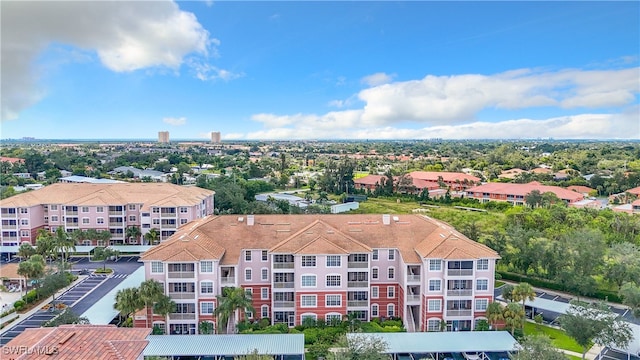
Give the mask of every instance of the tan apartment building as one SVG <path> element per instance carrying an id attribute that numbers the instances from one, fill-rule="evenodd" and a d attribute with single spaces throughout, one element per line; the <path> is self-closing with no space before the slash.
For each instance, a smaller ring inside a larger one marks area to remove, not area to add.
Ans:
<path id="1" fill-rule="evenodd" d="M 161 143 L 169 143 L 170 141 L 169 135 L 169 131 L 159 131 L 158 134 L 158 142 Z"/>

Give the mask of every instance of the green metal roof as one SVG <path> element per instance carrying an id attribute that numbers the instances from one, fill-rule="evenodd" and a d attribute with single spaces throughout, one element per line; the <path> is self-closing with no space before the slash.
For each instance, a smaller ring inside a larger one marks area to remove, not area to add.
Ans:
<path id="1" fill-rule="evenodd" d="M 239 335 L 148 335 L 149 343 L 143 352 L 144 356 L 234 356 L 249 354 L 256 349 L 260 354 L 271 355 L 304 355 L 304 334 L 241 334 Z"/>
<path id="2" fill-rule="evenodd" d="M 148 250 L 153 246 L 149 245 L 110 245 L 109 248 L 118 251 L 122 253 L 143 253 Z"/>
<path id="3" fill-rule="evenodd" d="M 360 336 L 375 337 L 379 338 L 387 344 L 387 353 L 392 354 L 403 353 L 470 352 L 474 351 L 481 352 L 503 352 L 516 350 L 518 343 L 508 331 L 471 331 L 467 332 L 426 332 L 404 333 L 351 333 L 347 334 L 348 338 Z"/>

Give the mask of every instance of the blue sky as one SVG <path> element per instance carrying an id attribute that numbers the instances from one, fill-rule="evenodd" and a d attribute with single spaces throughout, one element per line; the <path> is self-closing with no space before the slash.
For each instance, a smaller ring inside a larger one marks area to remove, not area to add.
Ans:
<path id="1" fill-rule="evenodd" d="M 640 138 L 640 2 L 175 2 L 165 1 L 141 2 L 99 1 L 72 2 L 2 2 L 2 109 L 1 138 L 31 137 L 57 139 L 124 138 L 155 138 L 158 131 L 169 130 L 172 139 L 206 139 L 210 131 L 220 131 L 226 140 L 319 139 L 496 138 Z"/>

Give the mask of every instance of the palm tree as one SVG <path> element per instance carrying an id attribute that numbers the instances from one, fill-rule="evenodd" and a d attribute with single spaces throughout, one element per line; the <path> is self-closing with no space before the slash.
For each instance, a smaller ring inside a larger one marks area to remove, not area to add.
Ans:
<path id="1" fill-rule="evenodd" d="M 105 242 L 106 246 L 108 246 L 110 245 L 110 241 L 112 237 L 111 233 L 110 232 L 105 230 L 106 231 L 98 231 L 97 234 L 98 235 L 97 240 L 100 240 Z"/>
<path id="2" fill-rule="evenodd" d="M 176 304 L 169 296 L 163 295 L 158 299 L 153 306 L 153 313 L 164 316 L 165 318 L 165 324 L 168 324 L 168 320 L 166 318 L 169 314 L 174 312 L 176 308 Z M 165 333 L 166 333 L 168 326 L 165 326 Z"/>
<path id="3" fill-rule="evenodd" d="M 160 238 L 160 234 L 156 228 L 152 228 L 144 235 L 144 239 L 149 243 L 147 244 L 156 245 Z"/>
<path id="4" fill-rule="evenodd" d="M 522 327 L 524 323 L 524 314 L 525 316 L 524 308 L 518 303 L 514 302 L 510 302 L 503 310 L 503 317 L 506 325 L 510 330 L 512 337 L 516 327 Z"/>
<path id="5" fill-rule="evenodd" d="M 144 304 L 146 317 L 146 327 L 149 327 L 148 320 L 148 311 L 150 307 L 164 296 L 164 289 L 161 283 L 155 280 L 151 279 L 145 281 L 140 284 L 139 291 L 139 295 Z"/>
<path id="6" fill-rule="evenodd" d="M 25 277 L 25 293 L 27 286 L 27 281 L 40 278 L 44 275 L 45 267 L 45 263 L 44 259 L 41 255 L 35 254 L 30 257 L 29 260 L 21 262 L 18 267 L 17 273 Z"/>
<path id="7" fill-rule="evenodd" d="M 54 241 L 51 233 L 43 229 L 39 229 L 36 241 L 36 253 L 42 256 L 47 260 L 56 259 L 56 253 L 54 247 Z"/>
<path id="8" fill-rule="evenodd" d="M 68 255 L 71 251 L 75 252 L 76 249 L 75 242 L 65 231 L 63 227 L 58 227 L 55 234 L 54 239 L 54 248 L 56 253 L 61 253 L 61 271 L 64 271 L 66 269 L 65 264 L 66 259 Z"/>
<path id="9" fill-rule="evenodd" d="M 88 239 L 88 235 L 87 232 L 81 229 L 77 229 L 73 231 L 72 231 L 70 235 L 70 237 L 74 242 L 77 245 L 82 245 L 84 240 Z"/>
<path id="10" fill-rule="evenodd" d="M 144 304 L 139 294 L 138 288 L 126 288 L 118 291 L 115 298 L 116 302 L 114 305 L 114 309 L 118 310 L 120 314 L 127 318 L 133 313 L 143 308 L 144 308 Z"/>
<path id="11" fill-rule="evenodd" d="M 23 259 L 24 260 L 28 260 L 31 256 L 35 254 L 36 252 L 35 248 L 29 243 L 22 243 L 18 249 L 17 255 Z"/>
<path id="12" fill-rule="evenodd" d="M 525 309 L 525 304 L 526 300 L 532 301 L 536 298 L 536 293 L 530 284 L 526 283 L 520 283 L 513 288 L 512 295 L 513 301 L 522 301 L 522 308 Z"/>
<path id="13" fill-rule="evenodd" d="M 135 238 L 139 243 L 139 239 L 141 235 L 141 231 L 139 227 L 134 225 L 133 225 L 126 228 L 126 235 L 127 239 Z"/>
<path id="14" fill-rule="evenodd" d="M 487 319 L 492 326 L 493 330 L 497 330 L 495 324 L 499 321 L 504 319 L 502 305 L 499 303 L 494 301 L 494 302 L 489 303 L 486 310 L 486 315 Z"/>
<path id="15" fill-rule="evenodd" d="M 226 328 L 226 333 L 235 333 L 236 329 L 236 312 L 239 310 L 249 311 L 254 312 L 251 295 L 246 292 L 243 288 L 227 287 L 223 291 L 223 295 L 217 295 L 217 307 L 214 312 L 218 319 L 218 325 L 220 329 Z"/>

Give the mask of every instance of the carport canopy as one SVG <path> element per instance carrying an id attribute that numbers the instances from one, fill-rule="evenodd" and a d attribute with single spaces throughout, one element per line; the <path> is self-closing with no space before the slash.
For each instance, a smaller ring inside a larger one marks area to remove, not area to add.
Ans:
<path id="1" fill-rule="evenodd" d="M 120 253 L 132 253 L 141 254 L 145 252 L 151 248 L 153 246 L 149 245 L 111 245 L 107 247 L 109 248 Z"/>
<path id="2" fill-rule="evenodd" d="M 15 254 L 18 252 L 19 248 L 19 246 L 11 246 L 3 245 L 1 246 L 0 247 L 0 253 L 10 253 Z"/>
<path id="3" fill-rule="evenodd" d="M 131 287 L 139 287 L 141 283 L 145 281 L 144 267 L 140 267 L 99 300 L 95 303 L 86 311 L 80 317 L 86 317 L 92 325 L 107 325 L 119 314 L 118 310 L 113 309 L 116 301 L 116 295 L 119 290 Z"/>
<path id="4" fill-rule="evenodd" d="M 350 338 L 362 336 L 369 337 L 378 338 L 387 343 L 387 354 L 414 353 L 441 353 L 478 352 L 508 352 L 517 350 L 519 346 L 518 342 L 506 331 L 472 331 L 470 332 L 452 332 L 400 333 L 348 333 L 346 337 Z"/>
<path id="5" fill-rule="evenodd" d="M 75 246 L 75 251 L 72 252 L 74 253 L 86 253 L 88 254 L 96 248 L 96 246 L 82 245 L 79 245 Z"/>
<path id="6" fill-rule="evenodd" d="M 536 297 L 533 301 L 529 300 L 525 300 L 525 306 L 533 308 L 540 311 L 548 311 L 560 314 L 566 314 L 571 305 L 572 304 Z M 498 295 L 497 299 L 503 301 L 504 301 L 503 297 Z"/>

